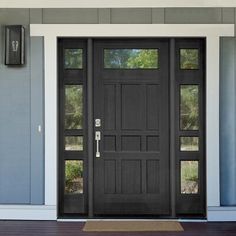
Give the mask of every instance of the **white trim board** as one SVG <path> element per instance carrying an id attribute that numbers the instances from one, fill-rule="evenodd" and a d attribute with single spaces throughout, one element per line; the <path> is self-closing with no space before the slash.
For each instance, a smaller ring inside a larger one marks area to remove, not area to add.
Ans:
<path id="1" fill-rule="evenodd" d="M 167 221 L 167 219 L 137 219 L 133 218 L 135 219 L 57 219 L 58 222 L 79 222 L 96 221 L 127 221 L 125 222 L 132 221 L 151 221 L 158 222 Z M 179 222 L 207 222 L 207 220 L 191 219 L 168 219 L 168 221 Z"/>
<path id="2" fill-rule="evenodd" d="M 115 0 L 73 0 L 43 0 L 39 1 L 25 0 L 0 0 L 0 8 L 141 8 L 162 7 L 169 8 L 180 7 L 184 7 L 182 8 L 189 7 L 236 7 L 236 0 L 167 0 L 169 1 L 163 0 Z"/>
<path id="3" fill-rule="evenodd" d="M 115 24 L 111 25 L 105 24 L 72 24 L 33 24 L 30 26 L 31 36 L 44 36 L 45 74 L 45 205 L 57 205 L 57 126 L 57 37 L 205 37 L 207 45 L 206 50 L 207 57 L 206 82 L 206 150 L 207 174 L 207 207 L 213 206 L 220 207 L 220 181 L 219 158 L 219 57 L 220 53 L 219 49 L 219 40 L 220 36 L 234 36 L 234 24 L 178 24 L 173 25 L 169 24 L 147 24 L 133 25 L 129 24 L 123 25 Z"/>
<path id="4" fill-rule="evenodd" d="M 56 212 L 56 206 L 36 205 L 0 205 L 0 219 L 3 220 L 56 220 L 57 217 Z"/>
<path id="5" fill-rule="evenodd" d="M 56 37 L 211 37 L 230 36 L 234 35 L 234 24 L 30 24 L 30 32 L 31 36 Z"/>
<path id="6" fill-rule="evenodd" d="M 208 207 L 208 220 L 211 221 L 236 221 L 236 207 Z"/>

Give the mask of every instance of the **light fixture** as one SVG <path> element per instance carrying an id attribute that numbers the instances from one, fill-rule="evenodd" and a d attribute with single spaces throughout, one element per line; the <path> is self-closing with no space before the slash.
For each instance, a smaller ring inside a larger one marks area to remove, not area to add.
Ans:
<path id="1" fill-rule="evenodd" d="M 8 65 L 23 65 L 25 62 L 25 28 L 21 25 L 9 25 L 5 26 L 5 64 Z"/>

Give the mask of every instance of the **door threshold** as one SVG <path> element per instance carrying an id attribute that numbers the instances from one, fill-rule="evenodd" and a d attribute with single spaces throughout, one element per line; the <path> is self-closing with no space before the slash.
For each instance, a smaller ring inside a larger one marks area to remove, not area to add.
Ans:
<path id="1" fill-rule="evenodd" d="M 70 219 L 58 218 L 57 221 L 60 222 L 87 222 L 88 220 L 91 221 L 176 221 L 184 223 L 191 222 L 198 222 L 200 223 L 207 222 L 207 219 L 181 219 L 183 218 L 170 219 L 164 218 L 166 219 L 106 219 L 90 219 L 86 218 L 82 219 Z"/>

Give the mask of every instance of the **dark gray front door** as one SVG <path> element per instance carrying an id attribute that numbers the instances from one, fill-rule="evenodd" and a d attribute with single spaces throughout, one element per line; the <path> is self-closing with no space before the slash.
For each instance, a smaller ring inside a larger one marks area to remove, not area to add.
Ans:
<path id="1" fill-rule="evenodd" d="M 58 211 L 60 216 L 93 217 L 117 215 L 127 217 L 145 216 L 194 217 L 205 217 L 205 211 L 205 123 L 205 39 L 187 38 L 167 39 L 95 39 L 63 38 L 58 40 L 58 75 L 59 117 L 58 162 L 59 172 Z"/>
<path id="2" fill-rule="evenodd" d="M 146 215 L 150 214 L 161 215 L 170 215 L 169 152 L 169 56 L 168 40 L 95 40 L 94 45 L 94 119 L 100 119 L 101 125 L 95 128 L 95 133 L 100 131 L 101 140 L 95 142 L 94 165 L 94 214 L 109 214 Z M 100 155 L 95 154 L 99 151 Z"/>

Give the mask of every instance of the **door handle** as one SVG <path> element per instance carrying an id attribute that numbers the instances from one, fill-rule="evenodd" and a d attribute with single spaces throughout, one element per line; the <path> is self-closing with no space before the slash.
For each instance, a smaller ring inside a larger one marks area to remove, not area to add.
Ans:
<path id="1" fill-rule="evenodd" d="M 96 157 L 100 158 L 98 157 L 100 157 L 99 142 L 101 139 L 101 132 L 100 131 L 96 131 L 95 134 L 96 148 Z"/>

